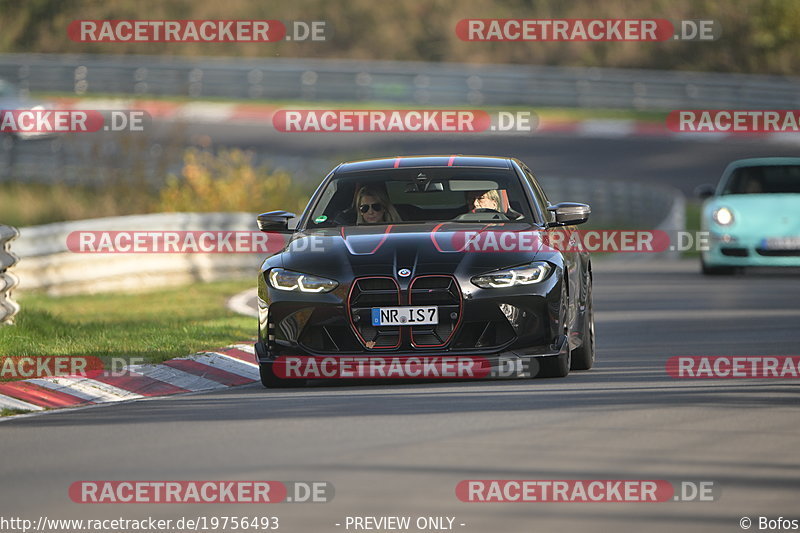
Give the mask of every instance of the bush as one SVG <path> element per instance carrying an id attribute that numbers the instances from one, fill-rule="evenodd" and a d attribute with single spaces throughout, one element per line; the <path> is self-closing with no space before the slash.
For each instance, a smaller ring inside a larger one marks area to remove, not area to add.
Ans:
<path id="1" fill-rule="evenodd" d="M 279 208 L 300 213 L 306 205 L 312 184 L 301 185 L 285 171 L 278 170 L 272 171 L 265 165 L 256 167 L 252 164 L 252 154 L 238 150 L 221 151 L 217 154 L 195 149 L 183 151 L 183 163 L 179 175 L 170 174 L 164 179 L 162 169 L 153 169 L 153 176 L 146 176 L 145 170 L 126 164 L 119 168 L 101 167 L 87 168 L 97 183 L 73 183 L 62 180 L 54 183 L 44 183 L 15 180 L 0 184 L 0 223 L 21 227 L 72 220 L 162 212 L 262 212 Z"/>
<path id="2" fill-rule="evenodd" d="M 270 171 L 267 166 L 253 167 L 251 154 L 238 150 L 221 151 L 218 155 L 190 148 L 185 154 L 181 176 L 170 175 L 165 186 L 160 192 L 157 210 L 170 212 L 221 212 L 232 211 L 259 212 L 277 209 L 302 210 L 308 199 L 294 183 L 286 171 Z"/>

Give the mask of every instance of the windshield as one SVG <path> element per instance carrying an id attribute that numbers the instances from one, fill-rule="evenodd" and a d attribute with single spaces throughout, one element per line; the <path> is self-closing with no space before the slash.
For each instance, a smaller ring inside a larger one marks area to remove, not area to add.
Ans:
<path id="1" fill-rule="evenodd" d="M 770 166 L 759 166 L 743 167 L 735 170 L 728 180 L 722 194 L 726 195 L 737 194 L 757 194 L 800 193 L 800 165 Z"/>
<path id="2" fill-rule="evenodd" d="M 533 222 L 531 211 L 517 175 L 512 171 L 477 169 L 417 169 L 410 169 L 355 172 L 333 177 L 322 192 L 307 223 L 306 228 L 354 225 L 457 222 Z"/>

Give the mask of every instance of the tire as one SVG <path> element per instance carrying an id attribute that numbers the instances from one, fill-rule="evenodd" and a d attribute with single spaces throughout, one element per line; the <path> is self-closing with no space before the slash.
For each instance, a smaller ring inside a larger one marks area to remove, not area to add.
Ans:
<path id="1" fill-rule="evenodd" d="M 588 370 L 592 368 L 595 360 L 595 332 L 592 293 L 592 282 L 590 277 L 587 298 L 586 315 L 583 320 L 582 337 L 583 344 L 571 352 L 571 370 Z"/>
<path id="2" fill-rule="evenodd" d="M 701 258 L 701 270 L 703 275 L 711 276 L 728 275 L 733 275 L 736 271 L 736 267 L 712 267 L 707 265 Z"/>
<path id="3" fill-rule="evenodd" d="M 274 372 L 272 363 L 259 363 L 260 378 L 262 385 L 266 388 L 296 388 L 305 387 L 307 380 L 303 379 L 285 379 L 278 377 Z"/>

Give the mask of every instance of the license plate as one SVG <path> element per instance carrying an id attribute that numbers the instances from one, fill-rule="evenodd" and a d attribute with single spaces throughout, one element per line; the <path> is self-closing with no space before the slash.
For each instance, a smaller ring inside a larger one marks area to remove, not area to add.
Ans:
<path id="1" fill-rule="evenodd" d="M 770 250 L 800 250 L 800 237 L 780 237 L 778 238 L 768 238 L 763 241 L 763 248 Z"/>
<path id="2" fill-rule="evenodd" d="M 392 307 L 372 308 L 372 326 L 419 325 L 433 325 L 438 324 L 438 308 L 435 306 L 408 306 L 404 307 Z"/>

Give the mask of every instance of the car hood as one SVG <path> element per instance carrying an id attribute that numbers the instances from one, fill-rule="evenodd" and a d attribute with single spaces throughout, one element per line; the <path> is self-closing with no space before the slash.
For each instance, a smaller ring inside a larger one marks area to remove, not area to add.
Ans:
<path id="1" fill-rule="evenodd" d="M 454 274 L 458 276 L 469 276 L 504 267 L 523 264 L 554 252 L 548 248 L 543 250 L 539 240 L 521 250 L 497 251 L 491 247 L 486 251 L 468 251 L 464 242 L 474 242 L 489 233 L 508 232 L 517 235 L 535 232 L 538 228 L 529 224 L 446 223 L 442 224 L 413 224 L 342 227 L 307 231 L 295 234 L 287 247 L 273 259 L 279 259 L 284 268 L 341 279 L 370 275 L 395 277 L 400 269 L 409 269 L 412 277 L 427 274 Z M 270 266 L 279 266 L 268 259 Z"/>
<path id="2" fill-rule="evenodd" d="M 734 215 L 734 223 L 730 226 L 731 230 L 737 229 L 762 233 L 766 230 L 771 230 L 779 235 L 788 234 L 800 235 L 800 194 L 744 194 L 740 195 L 727 195 L 715 197 L 708 202 L 704 211 L 708 221 L 714 210 L 724 206 L 730 209 Z"/>

